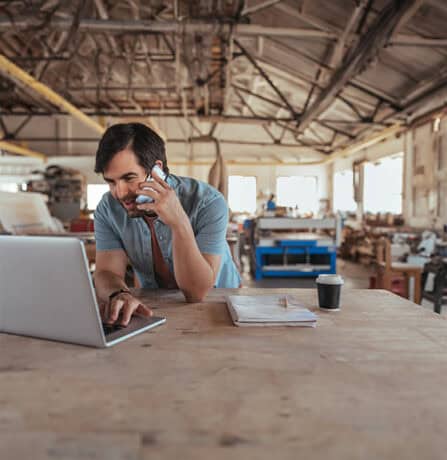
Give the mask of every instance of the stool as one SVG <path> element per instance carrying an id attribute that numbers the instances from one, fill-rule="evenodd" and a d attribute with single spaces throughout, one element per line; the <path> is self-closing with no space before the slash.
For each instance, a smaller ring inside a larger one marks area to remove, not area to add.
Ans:
<path id="1" fill-rule="evenodd" d="M 399 277 L 403 277 L 405 280 L 405 297 L 419 304 L 421 301 L 421 281 L 422 267 L 406 263 L 391 261 L 391 246 L 389 240 L 383 237 L 377 241 L 376 246 L 377 287 L 391 291 L 393 291 L 393 280 Z M 413 283 L 413 295 L 411 295 L 410 288 Z"/>

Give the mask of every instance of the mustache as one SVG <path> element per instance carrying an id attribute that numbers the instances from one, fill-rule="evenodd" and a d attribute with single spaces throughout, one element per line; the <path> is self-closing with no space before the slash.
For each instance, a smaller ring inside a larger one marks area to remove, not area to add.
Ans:
<path id="1" fill-rule="evenodd" d="M 135 200 L 138 195 L 132 194 L 130 195 L 128 195 L 122 198 L 120 198 L 120 201 L 124 202 L 125 201 Z"/>

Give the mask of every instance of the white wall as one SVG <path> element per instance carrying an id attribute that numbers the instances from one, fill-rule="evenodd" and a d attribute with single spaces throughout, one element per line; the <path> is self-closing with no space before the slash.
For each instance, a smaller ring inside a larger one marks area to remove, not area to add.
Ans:
<path id="1" fill-rule="evenodd" d="M 323 166 L 250 166 L 228 165 L 228 175 L 256 176 L 257 180 L 257 193 L 265 195 L 272 193 L 276 193 L 276 177 L 287 175 L 289 176 L 296 175 L 317 176 L 319 199 L 328 197 L 327 176 L 327 167 Z M 88 183 L 104 183 L 101 175 L 97 175 L 93 172 L 94 166 L 94 157 L 61 157 L 56 159 L 52 159 L 48 164 L 56 164 L 67 167 L 71 167 L 80 170 L 86 177 Z M 180 165 L 173 164 L 170 168 L 171 172 L 177 175 L 193 177 L 200 180 L 207 182 L 209 172 L 211 165 L 198 165 L 194 166 Z M 266 201 L 261 197 L 260 202 Z"/>
<path id="2" fill-rule="evenodd" d="M 447 224 L 447 121 L 443 118 L 439 125 L 439 131 L 435 132 L 433 121 L 412 129 L 401 135 L 377 144 L 358 152 L 351 157 L 334 161 L 332 171 L 340 171 L 352 168 L 353 162 L 357 160 L 373 161 L 382 157 L 404 152 L 403 203 L 403 214 L 406 224 L 418 228 L 433 228 L 441 230 L 444 224 Z M 332 197 L 332 189 L 330 193 Z"/>
<path id="3" fill-rule="evenodd" d="M 407 134 L 406 140 L 407 154 L 407 180 L 405 188 L 407 201 L 406 206 L 406 213 L 409 224 L 418 227 L 433 228 L 441 230 L 447 222 L 447 208 L 446 204 L 447 196 L 447 121 L 443 118 L 439 125 L 439 129 L 435 132 L 433 121 L 416 128 Z"/>

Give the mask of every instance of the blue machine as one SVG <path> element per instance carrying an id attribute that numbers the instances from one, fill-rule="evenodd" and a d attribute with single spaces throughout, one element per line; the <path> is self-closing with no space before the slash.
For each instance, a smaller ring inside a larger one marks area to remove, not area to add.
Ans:
<path id="1" fill-rule="evenodd" d="M 257 222 L 257 243 L 254 251 L 255 265 L 255 277 L 258 281 L 264 277 L 314 277 L 320 274 L 336 274 L 336 251 L 339 240 L 341 224 L 338 218 L 314 219 L 280 218 L 260 218 Z M 317 234 L 315 229 L 335 229 L 335 238 Z M 284 230 L 315 230 L 310 233 L 285 233 Z"/>

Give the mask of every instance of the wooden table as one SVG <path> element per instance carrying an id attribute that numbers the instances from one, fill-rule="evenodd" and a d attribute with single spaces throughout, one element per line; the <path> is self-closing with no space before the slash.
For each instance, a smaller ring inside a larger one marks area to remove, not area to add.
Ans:
<path id="1" fill-rule="evenodd" d="M 96 349 L 0 334 L 0 459 L 168 459 L 374 459 L 445 459 L 447 450 L 447 351 L 447 323 L 442 317 L 395 295 L 381 290 L 344 290 L 342 311 L 335 313 L 320 313 L 317 328 L 233 328 L 223 300 L 226 290 L 214 290 L 202 304 L 184 304 L 179 292 L 137 292 L 168 318 L 167 324 L 107 350 Z M 316 293 L 313 289 L 275 291 L 294 295 L 312 309 L 316 303 Z M 267 293 L 264 289 L 242 289 L 243 293 Z"/>

